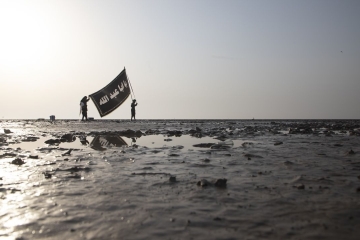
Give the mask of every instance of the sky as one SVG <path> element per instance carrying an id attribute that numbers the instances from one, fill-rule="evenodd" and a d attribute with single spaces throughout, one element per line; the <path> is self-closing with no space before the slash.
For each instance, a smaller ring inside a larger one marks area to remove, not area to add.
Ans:
<path id="1" fill-rule="evenodd" d="M 49 119 L 49 115 L 55 115 L 57 119 L 79 119 L 79 106 L 81 98 L 100 90 L 115 78 L 125 67 L 137 100 L 136 119 L 360 119 L 360 1 L 352 0 L 145 0 L 0 0 L 0 119 Z M 104 119 L 131 119 L 131 98 Z M 95 105 L 88 101 L 88 116 L 101 119 Z"/>

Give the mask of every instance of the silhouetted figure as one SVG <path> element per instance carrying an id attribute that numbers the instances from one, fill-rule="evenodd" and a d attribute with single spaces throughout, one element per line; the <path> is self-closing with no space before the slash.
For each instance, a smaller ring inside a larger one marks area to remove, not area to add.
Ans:
<path id="1" fill-rule="evenodd" d="M 83 121 L 85 117 L 86 122 L 88 120 L 87 117 L 87 102 L 91 99 L 86 97 L 88 96 L 84 96 L 81 100 L 80 103 L 82 115 L 82 121 Z"/>
<path id="2" fill-rule="evenodd" d="M 131 105 L 131 122 L 134 117 L 134 120 L 136 120 L 135 116 L 136 112 L 135 111 L 135 107 L 136 107 L 138 103 L 136 103 L 136 99 L 134 99 Z"/>

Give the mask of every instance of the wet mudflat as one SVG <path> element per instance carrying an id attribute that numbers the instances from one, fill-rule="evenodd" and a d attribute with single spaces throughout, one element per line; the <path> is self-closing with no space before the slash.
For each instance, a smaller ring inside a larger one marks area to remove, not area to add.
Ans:
<path id="1" fill-rule="evenodd" d="M 69 120 L 58 120 L 54 122 L 29 120 L 3 120 L 0 125 L 0 238 L 9 239 L 262 239 L 358 239 L 360 227 L 360 121 L 234 121 L 178 120 L 136 121 L 101 121 L 81 122 Z"/>

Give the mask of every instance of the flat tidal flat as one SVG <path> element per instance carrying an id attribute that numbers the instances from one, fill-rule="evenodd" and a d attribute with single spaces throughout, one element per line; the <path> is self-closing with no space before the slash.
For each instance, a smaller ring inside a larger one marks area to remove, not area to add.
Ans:
<path id="1" fill-rule="evenodd" d="M 354 120 L 180 120 L 139 120 L 135 122 L 120 120 L 98 120 L 86 122 L 71 120 L 46 121 L 42 120 L 1 120 L 0 125 L 0 239 L 214 239 L 359 239 L 360 233 L 360 120 Z"/>

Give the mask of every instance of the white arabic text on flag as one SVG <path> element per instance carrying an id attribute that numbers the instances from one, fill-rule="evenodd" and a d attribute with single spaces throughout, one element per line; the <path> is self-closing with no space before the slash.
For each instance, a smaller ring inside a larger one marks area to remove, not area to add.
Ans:
<path id="1" fill-rule="evenodd" d="M 88 96 L 92 99 L 92 100 L 97 108 L 101 117 L 106 116 L 117 108 L 127 99 L 130 94 L 130 88 L 125 68 L 115 79 L 106 86 L 100 90 Z"/>

